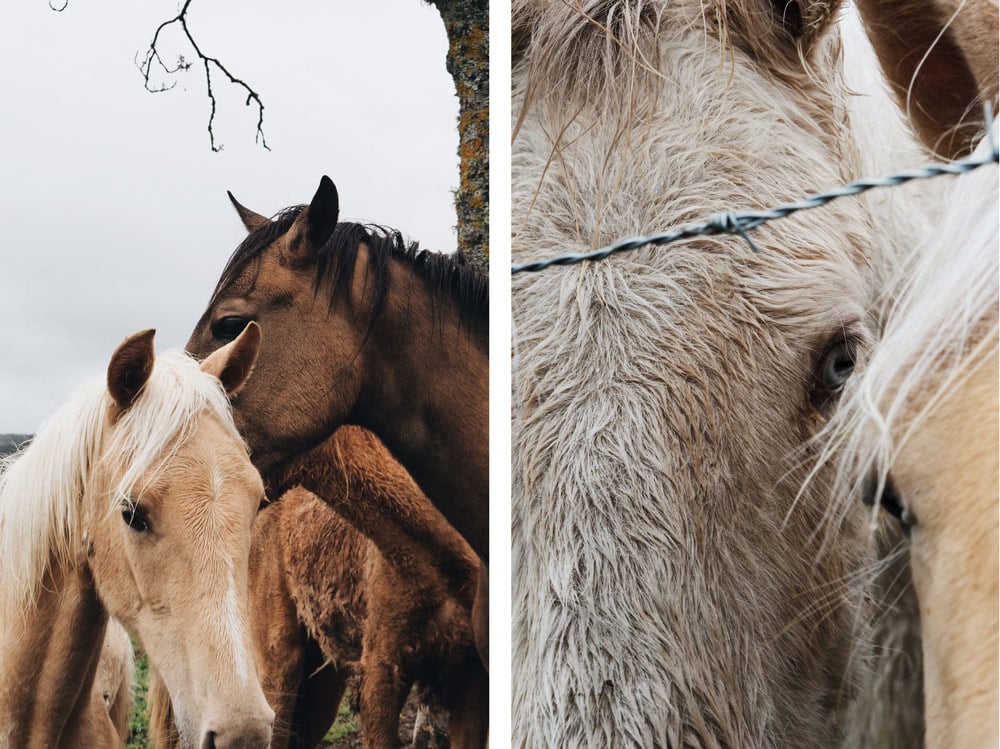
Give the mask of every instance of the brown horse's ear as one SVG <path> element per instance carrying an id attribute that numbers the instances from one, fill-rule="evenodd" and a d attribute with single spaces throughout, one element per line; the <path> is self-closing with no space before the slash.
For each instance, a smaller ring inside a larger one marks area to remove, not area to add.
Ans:
<path id="1" fill-rule="evenodd" d="M 321 179 L 319 186 L 309 206 L 303 210 L 287 233 L 286 248 L 291 260 L 299 262 L 307 262 L 312 260 L 316 252 L 325 245 L 335 230 L 339 215 L 339 198 L 335 185 L 329 177 L 324 175 Z"/>
<path id="2" fill-rule="evenodd" d="M 764 65 L 773 69 L 799 68 L 801 59 L 808 59 L 819 40 L 835 20 L 841 0 L 713 0 L 708 6 L 718 25 L 719 34 L 722 40 L 747 50 Z"/>
<path id="3" fill-rule="evenodd" d="M 868 35 L 897 100 L 922 142 L 936 154 L 947 159 L 960 158 L 969 154 L 982 133 L 982 104 L 986 101 L 996 102 L 998 81 L 998 10 L 995 2 L 975 0 L 961 4 L 947 0 L 858 0 L 858 7 Z"/>
<path id="4" fill-rule="evenodd" d="M 209 355 L 201 365 L 201 370 L 219 379 L 227 393 L 231 396 L 239 392 L 251 375 L 256 362 L 261 340 L 261 327 L 255 322 L 251 320 L 237 338 Z"/>
<path id="5" fill-rule="evenodd" d="M 155 329 L 149 329 L 128 337 L 119 346 L 113 354 L 107 370 L 107 387 L 113 401 L 112 421 L 117 420 L 118 416 L 132 405 L 144 387 L 152 372 L 155 358 L 153 343 Z"/>
<path id="6" fill-rule="evenodd" d="M 228 196 L 248 232 L 252 233 L 258 229 L 270 223 L 269 219 L 250 210 L 238 202 L 231 192 L 227 191 Z"/>

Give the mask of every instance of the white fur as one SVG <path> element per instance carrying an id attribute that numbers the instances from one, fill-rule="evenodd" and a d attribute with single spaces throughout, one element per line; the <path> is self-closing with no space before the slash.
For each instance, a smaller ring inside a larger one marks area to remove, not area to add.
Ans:
<path id="1" fill-rule="evenodd" d="M 842 732 L 841 713 L 863 676 L 853 649 L 865 640 L 866 611 L 860 584 L 873 557 L 860 508 L 842 517 L 834 542 L 824 546 L 818 532 L 831 501 L 828 471 L 793 501 L 817 449 L 808 393 L 824 349 L 843 331 L 865 344 L 876 326 L 870 311 L 878 278 L 880 232 L 865 200 L 844 200 L 756 230 L 757 256 L 737 237 L 700 239 L 513 278 L 513 675 L 514 746 L 833 747 Z M 517 262 L 605 245 L 623 237 L 681 226 L 720 211 L 771 207 L 863 176 L 863 135 L 853 131 L 855 97 L 844 80 L 837 30 L 817 37 L 807 66 L 753 47 L 760 39 L 739 38 L 733 14 L 748 6 L 752 22 L 773 33 L 767 3 L 594 2 L 576 3 L 514 2 L 514 34 L 527 45 L 514 68 L 512 172 L 513 254 Z M 889 104 L 872 110 L 891 115 L 882 128 L 901 128 Z M 829 5 L 802 3 L 814 16 Z"/>
<path id="2" fill-rule="evenodd" d="M 245 685 L 248 680 L 250 671 L 247 650 L 248 638 L 243 628 L 238 599 L 232 561 L 227 557 L 225 561 L 227 566 L 227 587 L 223 605 L 223 615 L 224 629 L 231 648 L 235 672 L 241 683 Z"/>

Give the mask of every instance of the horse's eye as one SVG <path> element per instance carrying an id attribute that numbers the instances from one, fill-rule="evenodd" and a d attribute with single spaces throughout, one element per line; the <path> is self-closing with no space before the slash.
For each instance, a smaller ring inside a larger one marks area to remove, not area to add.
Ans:
<path id="1" fill-rule="evenodd" d="M 123 505 L 122 512 L 122 519 L 129 527 L 138 532 L 148 532 L 150 529 L 150 523 L 148 515 L 142 507 L 129 503 Z"/>
<path id="2" fill-rule="evenodd" d="M 211 329 L 213 337 L 219 340 L 228 342 L 236 339 L 250 321 L 250 318 L 238 316 L 226 316 L 212 323 Z"/>
<path id="3" fill-rule="evenodd" d="M 852 339 L 837 338 L 828 346 L 822 356 L 815 365 L 810 395 L 810 399 L 812 406 L 818 414 L 824 414 L 839 396 L 846 382 L 854 372 L 858 342 Z"/>
<path id="4" fill-rule="evenodd" d="M 855 355 L 849 343 L 844 340 L 829 349 L 822 362 L 819 374 L 819 378 L 822 385 L 828 392 L 833 393 L 839 392 L 853 372 L 855 365 Z"/>
<path id="5" fill-rule="evenodd" d="M 890 476 L 885 482 L 880 495 L 876 497 L 876 484 L 872 481 L 866 482 L 862 498 L 865 503 L 870 505 L 877 501 L 883 510 L 897 519 L 904 534 L 909 537 L 912 527 L 918 522 L 915 515 L 901 500 L 894 484 Z"/>

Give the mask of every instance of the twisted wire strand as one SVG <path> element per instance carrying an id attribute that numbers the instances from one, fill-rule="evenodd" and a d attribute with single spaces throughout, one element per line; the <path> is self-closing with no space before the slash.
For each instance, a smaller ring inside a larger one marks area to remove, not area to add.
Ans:
<path id="1" fill-rule="evenodd" d="M 724 212 L 713 214 L 708 220 L 672 231 L 628 238 L 609 246 L 586 253 L 568 254 L 511 266 L 512 275 L 524 272 L 536 272 L 555 265 L 569 265 L 587 261 L 603 260 L 612 255 L 637 249 L 646 245 L 665 245 L 686 238 L 724 234 L 741 235 L 755 253 L 760 251 L 750 237 L 749 232 L 769 221 L 784 218 L 797 212 L 819 207 L 840 198 L 860 194 L 876 188 L 899 186 L 914 180 L 928 179 L 947 174 L 957 175 L 969 172 L 992 163 L 1000 163 L 1000 152 L 993 135 L 992 114 L 988 106 L 985 113 L 986 133 L 992 152 L 986 157 L 978 159 L 969 158 L 945 164 L 935 164 L 921 169 L 904 171 L 880 178 L 862 179 L 832 190 L 814 195 L 798 202 L 778 206 L 765 211 L 740 213 Z"/>

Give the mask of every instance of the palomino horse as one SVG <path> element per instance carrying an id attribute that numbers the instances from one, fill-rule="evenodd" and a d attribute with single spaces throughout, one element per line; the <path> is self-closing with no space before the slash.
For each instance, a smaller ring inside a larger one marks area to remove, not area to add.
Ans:
<path id="1" fill-rule="evenodd" d="M 0 743 L 5 747 L 107 747 L 122 743 L 105 709 L 102 722 L 88 705 L 102 696 L 92 689 L 110 614 L 138 638 L 175 697 L 184 747 L 267 746 L 273 717 L 257 680 L 246 616 L 246 574 L 253 519 L 264 491 L 233 423 L 227 395 L 238 391 L 251 371 L 259 343 L 259 329 L 254 326 L 200 366 L 181 352 L 168 352 L 154 360 L 151 330 L 127 338 L 110 359 L 106 380 L 79 389 L 42 428 L 28 448 L 9 462 L 0 482 Z"/>
<path id="2" fill-rule="evenodd" d="M 334 184 L 324 176 L 310 204 L 284 210 L 272 222 L 233 201 L 250 234 L 229 260 L 206 310 L 186 346 L 196 356 L 205 356 L 233 338 L 253 319 L 266 330 L 255 375 L 235 404 L 235 419 L 266 482 L 287 460 L 318 445 L 344 423 L 360 425 L 374 432 L 485 563 L 488 559 L 488 289 L 485 275 L 453 258 L 404 246 L 398 234 L 353 223 L 338 224 L 339 202 Z M 482 574 L 477 599 L 477 642 L 485 650 L 485 596 L 487 576 Z M 322 488 L 304 483 L 304 487 L 322 495 Z"/>
<path id="3" fill-rule="evenodd" d="M 908 241 L 873 221 L 868 202 L 849 200 L 764 225 L 753 233 L 758 254 L 739 236 L 705 237 L 513 278 L 513 704 L 514 746 L 832 747 L 843 734 L 844 713 L 863 678 L 869 612 L 860 578 L 874 560 L 863 511 L 831 514 L 830 468 L 799 492 L 820 448 L 812 441 L 872 334 L 870 266 L 881 252 L 902 252 Z M 718 212 L 767 208 L 861 176 L 862 142 L 856 137 L 853 93 L 845 84 L 837 2 L 598 0 L 568 3 L 516 0 L 513 4 L 513 255 L 518 262 L 605 246 L 623 237 L 680 227 Z M 876 112 L 890 124 L 871 129 L 906 150 L 904 135 L 884 94 Z"/>
<path id="4" fill-rule="evenodd" d="M 330 439 L 294 463 L 281 485 L 297 483 L 304 475 L 323 488 L 322 499 L 300 487 L 289 489 L 277 502 L 260 511 L 250 556 L 250 593 L 253 634 L 263 689 L 276 713 L 273 747 L 316 747 L 333 722 L 349 677 L 360 674 L 360 715 L 366 747 L 398 747 L 399 713 L 414 680 L 425 686 L 423 693 L 450 713 L 450 746 L 485 747 L 487 676 L 473 646 L 470 616 L 478 571 L 477 557 L 375 438 L 357 427 L 343 427 Z M 163 698 L 157 686 L 150 700 L 158 719 L 151 722 L 151 736 L 169 736 L 169 713 L 158 704 Z M 374 527 L 374 544 L 331 508 L 350 507 Z M 382 509 L 388 502 L 399 506 L 388 518 Z"/>
<path id="5" fill-rule="evenodd" d="M 998 315 L 998 185 L 996 168 L 984 169 L 959 177 L 946 197 L 947 208 L 940 222 L 901 268 L 889 298 L 882 337 L 860 376 L 846 390 L 841 408 L 828 426 L 831 451 L 842 453 L 839 477 L 843 497 L 856 497 L 859 486 L 896 516 L 909 535 L 909 557 L 919 606 L 923 643 L 926 745 L 930 747 L 998 746 L 998 570 Z M 904 1 L 859 3 L 863 18 L 886 73 L 915 129 L 927 147 L 951 158 L 967 156 L 976 139 L 982 140 L 974 154 L 986 158 L 996 141 L 982 136 L 982 102 L 997 103 L 997 6 L 990 2 Z"/>

